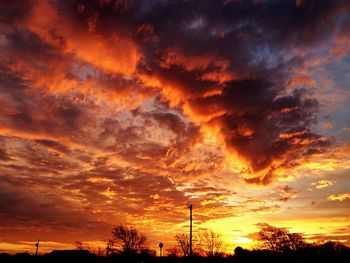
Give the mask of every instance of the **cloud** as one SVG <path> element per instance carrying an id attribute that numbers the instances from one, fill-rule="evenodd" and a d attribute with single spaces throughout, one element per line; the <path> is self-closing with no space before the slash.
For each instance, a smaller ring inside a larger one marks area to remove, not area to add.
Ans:
<path id="1" fill-rule="evenodd" d="M 88 213 L 81 213 L 75 209 L 65 201 L 56 197 L 46 195 L 37 191 L 32 191 L 22 186 L 15 188 L 7 183 L 2 183 L 0 195 L 1 197 L 1 219 L 3 223 L 1 229 L 3 235 L 12 240 L 25 239 L 32 239 L 33 235 L 40 236 L 45 240 L 52 239 L 69 241 L 76 238 L 80 235 L 86 238 L 93 237 L 97 231 L 107 231 L 110 225 L 98 221 L 89 217 Z M 84 229 L 77 230 L 83 223 Z M 64 237 L 61 234 L 63 230 L 66 234 Z M 8 229 L 16 229 L 15 233 Z M 21 236 L 17 236 L 21 232 Z"/>
<path id="2" fill-rule="evenodd" d="M 349 225 L 345 225 L 342 227 L 340 227 L 333 229 L 327 233 L 317 233 L 309 235 L 306 236 L 306 239 L 312 242 L 322 242 L 322 243 L 326 241 L 340 242 L 344 244 L 345 245 L 349 246 L 350 242 L 350 234 L 349 236 L 350 231 L 350 227 Z"/>
<path id="3" fill-rule="evenodd" d="M 44 139 L 38 139 L 34 141 L 37 143 L 46 146 L 51 149 L 55 150 L 62 153 L 69 153 L 69 148 L 66 146 L 58 142 L 50 140 Z"/>
<path id="4" fill-rule="evenodd" d="M 171 179 L 169 170 L 163 175 L 164 171 L 155 172 L 154 165 L 162 166 L 162 161 L 156 159 L 157 152 L 144 151 L 144 155 L 154 158 L 152 166 L 152 159 L 145 159 L 144 164 L 139 156 L 131 160 L 126 148 L 121 147 L 119 151 L 110 149 L 108 154 L 94 151 L 94 149 L 83 147 L 77 148 L 73 145 L 67 144 L 47 139 L 2 136 L 1 139 L 3 144 L 15 143 L 8 153 L 11 158 L 0 164 L 1 178 L 0 192 L 1 198 L 7 205 L 2 205 L 2 219 L 6 227 L 10 225 L 23 234 L 16 233 L 12 235 L 12 242 L 21 234 L 23 239 L 30 238 L 34 232 L 41 238 L 46 239 L 50 238 L 63 242 L 69 242 L 76 239 L 102 239 L 108 237 L 111 225 L 121 222 L 129 222 L 142 229 L 150 220 L 156 225 L 162 225 L 167 228 L 172 224 L 181 224 L 187 221 L 186 204 L 191 199 L 196 208 L 196 219 L 203 223 L 211 219 L 235 215 L 235 210 L 226 200 L 233 192 L 226 189 L 210 187 L 206 184 L 201 184 L 194 186 L 193 190 L 198 193 L 202 190 L 202 195 L 189 197 L 187 193 L 192 191 L 191 187 L 187 190 L 178 188 L 178 184 Z M 172 122 L 164 124 L 156 122 L 159 127 L 167 127 L 162 132 L 166 133 L 175 129 L 180 126 L 183 133 L 179 142 L 187 138 L 188 134 L 184 129 L 188 126 L 175 116 Z M 128 130 L 130 137 L 125 133 L 123 139 L 126 144 L 130 141 L 137 139 L 142 146 L 145 142 L 142 136 L 137 135 L 138 127 L 130 127 Z M 161 144 L 157 146 L 164 149 L 158 158 L 162 158 L 167 150 L 167 144 Z M 180 153 L 188 150 L 179 148 L 174 143 L 173 150 Z M 120 120 L 119 126 L 112 127 L 123 130 L 120 126 L 129 125 Z M 78 231 L 72 230 L 80 225 L 89 226 Z M 175 167 L 170 171 L 181 174 L 179 167 Z M 150 124 L 153 120 L 151 113 L 146 119 Z M 80 141 L 80 146 L 89 145 L 89 142 Z M 3 230 L 4 236 L 10 236 L 11 232 Z M 73 232 L 62 237 L 61 233 L 68 231 Z M 140 112 L 139 121 L 143 124 L 142 112 Z M 112 147 L 115 142 L 111 144 L 99 147 Z M 169 157 L 171 161 L 178 153 L 174 154 Z M 154 234 L 153 230 L 149 229 L 145 232 Z M 167 129 L 168 125 L 172 126 L 172 130 Z M 119 135 L 113 138 L 123 138 Z M 39 214 L 45 212 L 45 217 Z M 160 132 L 156 128 L 153 132 Z M 88 140 L 95 140 L 92 136 Z M 34 231 L 38 225 L 38 232 Z M 171 138 L 176 138 L 175 133 Z M 118 206 L 118 210 L 113 209 Z"/>
<path id="5" fill-rule="evenodd" d="M 348 199 L 350 199 L 350 193 L 343 193 L 341 194 L 336 194 L 328 196 L 327 199 L 331 201 L 340 201 L 340 202 L 344 201 Z"/>
<path id="6" fill-rule="evenodd" d="M 311 183 L 312 186 L 315 186 L 315 188 L 320 189 L 328 187 L 333 185 L 336 181 L 332 181 L 325 179 L 321 179 L 323 180 L 319 180 L 316 184 L 316 182 Z"/>
<path id="7" fill-rule="evenodd" d="M 161 32 L 173 32 L 171 25 L 181 19 L 183 31 L 177 34 L 176 50 L 170 46 L 175 41 L 174 37 L 165 34 L 150 45 L 152 49 L 144 45 L 145 61 L 144 77 L 149 85 L 159 86 L 163 95 L 170 105 L 180 106 L 191 119 L 219 130 L 227 147 L 249 165 L 253 174 L 263 170 L 262 175 L 248 177 L 247 181 L 266 185 L 273 180 L 274 170 L 287 165 L 294 159 L 298 158 L 298 152 L 312 148 L 321 148 L 327 145 L 327 139 L 308 131 L 301 139 L 295 138 L 279 140 L 281 134 L 305 131 L 316 121 L 315 115 L 318 109 L 318 102 L 310 98 L 305 90 L 299 89 L 294 93 L 286 95 L 286 77 L 292 73 L 289 69 L 298 66 L 297 59 L 301 59 L 296 52 L 293 60 L 287 61 L 277 54 L 292 46 L 303 46 L 303 49 L 312 48 L 318 44 L 314 41 L 331 37 L 331 27 L 325 29 L 326 34 L 321 35 L 316 26 L 323 17 L 335 26 L 336 22 L 331 19 L 333 12 L 341 12 L 338 6 L 324 2 L 312 5 L 306 1 L 297 8 L 281 2 L 265 2 L 257 4 L 263 14 L 253 15 L 255 6 L 251 3 L 231 2 L 227 5 L 215 4 L 202 5 L 198 15 L 198 24 L 188 11 L 178 15 L 177 12 L 184 3 L 173 4 L 171 11 L 166 5 L 158 7 L 158 17 L 151 19 L 153 28 Z M 231 74 L 231 79 L 220 80 L 203 77 L 212 74 L 211 70 L 224 71 L 223 76 Z M 270 34 L 271 38 L 260 37 L 258 32 L 251 25 L 259 25 L 265 34 Z M 306 15 L 297 23 L 293 20 L 278 20 L 282 17 L 301 17 L 301 13 Z M 235 28 L 231 26 L 238 19 L 248 21 L 241 27 Z M 299 77 L 299 81 L 316 86 L 315 82 L 310 83 L 310 79 Z M 241 9 L 245 11 L 246 20 L 237 13 Z M 312 35 L 302 26 L 307 24 L 309 29 L 314 28 Z M 204 43 L 199 49 L 190 43 Z M 266 57 L 272 53 L 277 56 L 268 61 Z M 314 12 L 306 14 L 307 7 L 312 7 Z M 261 47 L 255 40 L 263 40 Z M 191 11 L 192 4 L 188 3 L 187 9 Z M 275 12 L 273 16 L 266 15 L 271 11 Z M 206 23 L 211 18 L 215 23 Z M 228 16 L 221 16 L 223 11 Z M 243 34 L 247 37 L 236 37 Z M 160 13 L 168 13 L 166 17 Z M 253 64 L 258 58 L 262 59 Z M 263 30 L 266 26 L 270 30 Z M 215 56 L 216 60 L 211 59 Z"/>
<path id="8" fill-rule="evenodd" d="M 334 127 L 332 123 L 328 122 L 324 122 L 322 125 L 324 129 L 332 129 Z"/>
<path id="9" fill-rule="evenodd" d="M 280 197 L 279 201 L 287 202 L 289 200 L 298 197 L 299 193 L 298 192 L 293 190 L 294 189 L 287 185 L 284 186 L 279 188 L 279 190 L 282 192 L 278 195 L 280 195 Z"/>
<path id="10" fill-rule="evenodd" d="M 117 2 L 119 3 L 90 1 L 83 3 L 76 1 L 65 3 L 58 1 L 41 1 L 35 5 L 28 4 L 25 9 L 19 5 L 11 4 L 14 15 L 22 16 L 12 27 L 7 24 L 5 33 L 7 54 L 16 64 L 7 66 L 11 72 L 17 70 L 20 78 L 30 82 L 25 84 L 55 93 L 75 90 L 79 96 L 73 99 L 83 103 L 94 95 L 96 102 L 111 101 L 120 103 L 121 107 L 137 108 L 145 98 L 156 94 L 171 107 L 180 109 L 192 122 L 210 128 L 233 155 L 250 168 L 250 174 L 245 178 L 248 183 L 268 184 L 275 179 L 275 171 L 280 170 L 305 154 L 311 155 L 315 150 L 324 151 L 329 144 L 329 140 L 311 130 L 311 126 L 315 123 L 320 104 L 298 84 L 316 85 L 312 78 L 306 74 L 294 75 L 294 70 L 307 61 L 306 53 L 319 47 L 337 34 L 345 34 L 344 30 L 336 31 L 332 28 L 342 28 L 346 22 L 332 18 L 347 12 L 348 6 L 342 2 L 312 1 L 282 2 L 237 2 L 221 3 L 181 2 L 167 3 Z M 45 63 L 47 70 L 32 63 L 33 59 L 39 63 Z M 281 134 L 300 134 L 293 137 L 282 137 Z M 290 85 L 295 86 L 293 92 L 287 91 Z M 318 29 L 321 22 L 326 26 L 322 30 Z M 285 54 L 287 50 L 292 50 L 288 59 Z M 23 52 L 28 49 L 33 50 L 30 54 Z M 43 18 L 39 13 L 49 14 Z"/>
<path id="11" fill-rule="evenodd" d="M 12 159 L 11 158 L 7 152 L 6 149 L 0 148 L 0 160 L 4 161 L 8 161 Z"/>
<path id="12" fill-rule="evenodd" d="M 82 4 L 67 5 L 59 1 L 55 1 L 51 3 L 46 1 L 40 1 L 33 7 L 28 23 L 28 27 L 37 34 L 49 44 L 61 48 L 62 52 L 66 54 L 74 54 L 78 60 L 82 60 L 104 71 L 119 73 L 126 75 L 130 75 L 134 72 L 138 58 L 136 47 L 132 40 L 120 32 L 105 32 L 99 25 L 99 14 L 89 6 Z M 63 15 L 67 18 L 60 23 L 57 23 Z M 42 13 L 50 14 L 43 18 Z M 99 6 L 103 9 L 103 3 Z"/>

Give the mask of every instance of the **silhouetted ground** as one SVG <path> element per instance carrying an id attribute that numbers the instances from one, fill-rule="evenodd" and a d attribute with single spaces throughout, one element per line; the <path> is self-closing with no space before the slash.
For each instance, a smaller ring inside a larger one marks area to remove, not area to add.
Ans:
<path id="1" fill-rule="evenodd" d="M 202 262 L 207 263 L 241 263 L 245 262 L 268 263 L 280 262 L 285 263 L 293 262 L 308 263 L 324 263 L 350 262 L 350 254 L 349 250 L 338 253 L 334 253 L 334 251 L 327 251 L 323 250 L 311 251 L 293 252 L 277 255 L 273 255 L 272 251 L 265 251 L 259 250 L 257 251 L 246 251 L 240 255 L 225 257 L 224 258 L 192 257 L 185 258 L 179 257 L 158 257 L 122 256 L 99 257 L 95 255 L 87 253 L 87 254 L 82 253 L 80 254 L 67 252 L 65 255 L 59 254 L 55 254 L 39 256 L 35 256 L 27 254 L 7 255 L 9 254 L 0 254 L 0 262 L 4 263 L 9 262 L 19 262 L 28 263 L 33 262 L 44 263 L 48 262 L 61 263 L 76 262 L 107 263 L 112 262 L 119 263 L 178 263 L 198 263 Z"/>
<path id="2" fill-rule="evenodd" d="M 247 262 L 260 263 L 273 263 L 277 262 L 288 263 L 346 263 L 350 263 L 350 248 L 339 243 L 333 242 L 328 242 L 320 245 L 308 245 L 295 251 L 288 250 L 279 253 L 269 250 L 246 250 L 240 247 L 235 248 L 235 256 L 219 257 L 201 257 L 197 256 L 187 257 L 155 257 L 150 254 L 140 253 L 142 254 L 117 254 L 107 257 L 95 255 L 86 250 L 66 250 L 52 251 L 51 253 L 40 256 L 31 255 L 27 253 L 20 253 L 15 255 L 11 255 L 4 253 L 0 255 L 0 263 L 15 262 L 32 263 L 64 263 L 73 262 L 96 263 L 107 263 L 111 262 L 118 263 L 243 263 Z"/>

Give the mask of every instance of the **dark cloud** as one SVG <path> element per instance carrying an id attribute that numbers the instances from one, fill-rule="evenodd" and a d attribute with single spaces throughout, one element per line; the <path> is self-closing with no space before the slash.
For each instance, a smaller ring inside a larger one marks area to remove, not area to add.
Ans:
<path id="1" fill-rule="evenodd" d="M 17 1 L 11 2 L 1 1 L 0 6 L 1 10 L 2 10 L 0 14 L 0 23 L 4 25 L 16 25 L 26 20 L 29 13 L 35 1 Z"/>
<path id="2" fill-rule="evenodd" d="M 0 194 L 0 216 L 2 223 L 0 228 L 4 236 L 16 241 L 17 235 L 20 231 L 22 234 L 21 238 L 31 239 L 35 236 L 40 236 L 44 239 L 49 240 L 53 238 L 57 240 L 69 242 L 73 239 L 78 239 L 82 237 L 87 238 L 95 238 L 95 235 L 90 233 L 95 233 L 99 231 L 108 233 L 110 226 L 108 223 L 98 221 L 94 219 L 87 213 L 82 211 L 78 211 L 68 203 L 63 200 L 53 196 L 37 192 L 33 192 L 22 186 L 16 189 L 12 186 L 5 186 L 2 183 Z M 63 230 L 66 234 L 64 237 L 61 234 Z"/>
<path id="3" fill-rule="evenodd" d="M 178 91 L 180 98 L 165 97 L 171 102 L 178 100 L 190 108 L 189 117 L 205 116 L 211 119 L 210 123 L 219 124 L 227 146 L 247 161 L 253 171 L 259 171 L 268 168 L 268 173 L 262 177 L 246 180 L 250 182 L 269 184 L 273 178 L 273 171 L 278 168 L 273 161 L 280 161 L 279 166 L 288 166 L 290 162 L 303 154 L 311 154 L 329 145 L 329 140 L 310 131 L 311 126 L 316 123 L 316 115 L 318 108 L 318 102 L 309 96 L 307 90 L 296 90 L 292 93 L 288 93 L 286 84 L 292 69 L 299 66 L 305 58 L 297 52 L 290 52 L 290 59 L 283 54 L 292 48 L 309 49 L 331 40 L 334 34 L 333 28 L 339 27 L 343 22 L 337 19 L 335 13 L 344 14 L 345 1 L 306 1 L 300 6 L 295 6 L 295 1 L 233 2 L 226 4 L 219 2 L 178 2 L 156 5 L 142 17 L 143 21 L 152 27 L 156 40 L 146 44 L 141 44 L 145 55 L 144 64 L 140 65 L 141 72 L 157 76 L 163 86 L 169 86 Z M 207 77 L 215 71 L 220 70 L 220 61 L 228 62 L 222 73 L 230 74 L 234 80 L 228 81 Z M 282 135 L 288 133 L 299 133 L 306 130 L 304 134 L 288 137 Z M 320 30 L 319 24 L 326 25 Z"/>
<path id="4" fill-rule="evenodd" d="M 48 147 L 49 148 L 56 150 L 63 153 L 68 153 L 70 151 L 68 147 L 58 142 L 50 140 L 44 139 L 38 139 L 34 141 L 38 143 Z"/>
<path id="5" fill-rule="evenodd" d="M 0 148 L 0 160 L 4 161 L 8 161 L 12 159 L 11 158 L 8 154 L 6 150 L 7 149 L 4 149 Z"/>

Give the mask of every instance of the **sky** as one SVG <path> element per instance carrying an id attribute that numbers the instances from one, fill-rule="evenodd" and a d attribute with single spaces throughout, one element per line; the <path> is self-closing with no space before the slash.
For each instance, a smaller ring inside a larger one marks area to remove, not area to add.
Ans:
<path id="1" fill-rule="evenodd" d="M 269 224 L 302 234 L 308 242 L 340 241 L 350 246 L 350 2 L 346 0 L 248 0 L 203 1 L 157 0 L 148 1 L 127 0 L 25 0 L 0 2 L 0 252 L 35 251 L 35 241 L 40 238 L 40 254 L 55 249 L 73 249 L 76 240 L 91 246 L 104 248 L 114 225 L 125 224 L 135 227 L 147 236 L 149 246 L 155 249 L 161 241 L 166 249 L 173 246 L 175 234 L 189 232 L 188 205 L 193 204 L 194 234 L 209 228 L 221 234 L 230 253 L 237 246 L 254 249 L 260 225 Z"/>

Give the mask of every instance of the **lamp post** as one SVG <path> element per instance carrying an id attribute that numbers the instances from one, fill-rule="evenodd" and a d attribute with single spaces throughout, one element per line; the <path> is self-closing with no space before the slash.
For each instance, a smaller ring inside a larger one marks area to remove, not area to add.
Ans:
<path id="1" fill-rule="evenodd" d="M 35 245 L 36 247 L 36 257 L 38 254 L 39 240 L 40 239 L 38 239 Z"/>
<path id="2" fill-rule="evenodd" d="M 160 253 L 160 257 L 164 256 L 163 255 L 163 243 L 159 243 Z"/>

